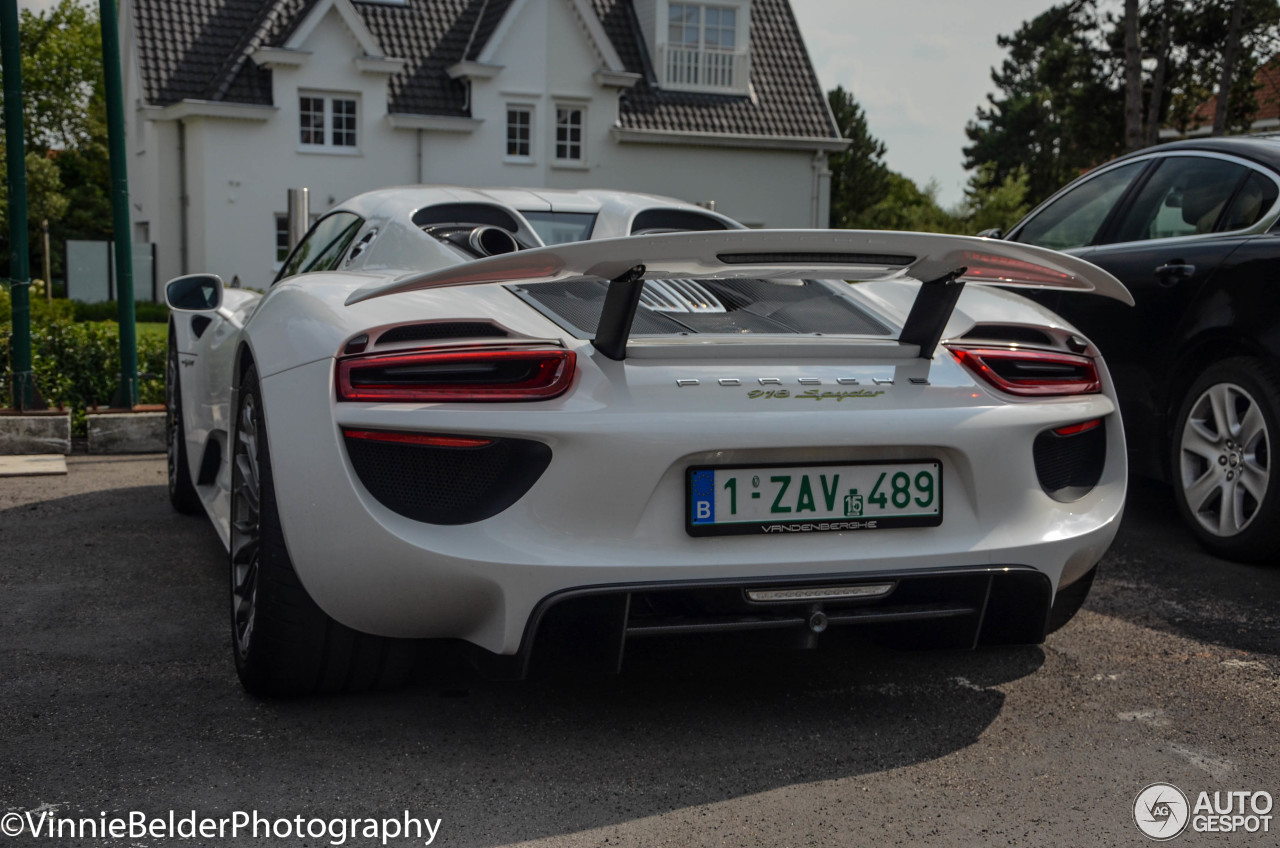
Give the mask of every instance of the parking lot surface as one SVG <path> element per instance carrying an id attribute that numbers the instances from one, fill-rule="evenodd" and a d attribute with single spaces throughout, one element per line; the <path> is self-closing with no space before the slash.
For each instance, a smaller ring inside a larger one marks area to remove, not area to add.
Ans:
<path id="1" fill-rule="evenodd" d="M 1200 793 L 1280 793 L 1280 567 L 1233 565 L 1205 555 L 1176 520 L 1169 490 L 1152 484 L 1133 485 L 1124 524 L 1082 613 L 1042 646 L 965 652 L 898 652 L 857 642 L 806 653 L 746 651 L 738 643 L 642 645 L 616 678 L 487 682 L 456 663 L 425 664 L 414 685 L 398 692 L 267 702 L 242 693 L 230 657 L 224 553 L 209 522 L 170 511 L 162 456 L 71 458 L 66 478 L 0 478 L 0 808 L 7 835 L 16 819 L 157 819 L 257 817 L 278 826 L 274 835 L 181 838 L 171 834 L 103 838 L 0 835 L 0 846 L 323 845 L 424 845 L 427 834 L 364 836 L 364 821 L 438 819 L 433 845 L 472 846 L 1146 845 L 1132 813 L 1139 791 L 1156 781 L 1174 784 L 1194 806 Z M 1184 832 L 1173 844 L 1275 846 L 1280 820 L 1266 832 Z M 335 833 L 280 835 L 282 820 L 305 831 L 311 820 L 356 822 L 338 844 Z"/>

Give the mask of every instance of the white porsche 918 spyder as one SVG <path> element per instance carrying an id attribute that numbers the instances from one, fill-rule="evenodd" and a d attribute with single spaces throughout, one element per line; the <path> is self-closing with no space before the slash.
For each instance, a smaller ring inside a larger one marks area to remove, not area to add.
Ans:
<path id="1" fill-rule="evenodd" d="M 294 249 L 266 295 L 228 288 L 209 274 L 169 282 L 169 490 L 178 510 L 207 512 L 230 552 L 230 605 L 235 661 L 245 687 L 259 693 L 294 694 L 385 685 L 405 676 L 423 639 L 460 642 L 494 674 L 521 676 L 544 655 L 607 671 L 619 669 L 626 644 L 644 638 L 766 629 L 811 645 L 828 628 L 865 627 L 942 645 L 1037 643 L 1077 611 L 1121 519 L 1126 477 L 1124 442 L 1110 378 L 1094 347 L 1063 320 L 1006 288 L 1067 288 L 1132 302 L 1114 277 L 1078 258 L 1011 242 L 911 233 L 840 231 L 749 231 L 721 215 L 678 201 L 638 194 L 412 187 L 363 194 L 327 213 Z"/>

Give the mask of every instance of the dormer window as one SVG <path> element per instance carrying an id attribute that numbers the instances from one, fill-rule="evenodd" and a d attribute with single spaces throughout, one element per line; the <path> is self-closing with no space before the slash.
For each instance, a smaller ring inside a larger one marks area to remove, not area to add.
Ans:
<path id="1" fill-rule="evenodd" d="M 747 93 L 749 70 L 747 43 L 749 2 L 691 3 L 670 1 L 666 3 L 665 27 L 658 30 L 660 86 L 668 89 L 740 94 Z"/>

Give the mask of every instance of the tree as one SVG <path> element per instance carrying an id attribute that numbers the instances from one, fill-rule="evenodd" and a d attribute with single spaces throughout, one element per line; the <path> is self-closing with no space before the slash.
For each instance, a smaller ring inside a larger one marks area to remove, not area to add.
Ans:
<path id="1" fill-rule="evenodd" d="M 1230 111 L 1230 97 L 1234 72 L 1239 54 L 1243 21 L 1244 0 L 1233 0 L 1217 93 L 1217 105 L 1212 130 L 1212 135 L 1222 135 L 1225 131 Z"/>
<path id="2" fill-rule="evenodd" d="M 828 93 L 828 101 L 841 136 L 852 141 L 847 150 L 831 155 L 829 162 L 831 173 L 831 196 L 829 224 L 832 228 L 855 228 L 863 226 L 867 211 L 883 198 L 889 187 L 889 171 L 882 158 L 886 150 L 885 145 L 871 135 L 864 112 L 850 91 L 839 86 Z"/>
<path id="3" fill-rule="evenodd" d="M 31 256 L 41 254 L 40 221 L 47 216 L 51 224 L 51 241 L 57 245 L 69 238 L 106 239 L 112 228 L 109 201 L 109 164 L 101 58 L 101 41 L 96 10 L 73 0 L 61 0 L 53 9 L 40 14 L 23 9 L 20 20 L 27 158 Z M 8 242 L 7 225 L 0 229 L 0 269 L 7 273 Z M 62 251 L 54 250 L 53 276 L 62 274 Z M 0 158 L 0 180 L 4 185 L 4 221 L 8 210 L 4 163 Z"/>
<path id="4" fill-rule="evenodd" d="M 965 190 L 965 198 L 958 216 L 962 219 L 962 232 L 973 234 L 993 229 L 1006 231 L 1030 211 L 1030 205 L 1027 201 L 1029 179 L 1025 170 L 1020 169 L 998 181 L 994 177 L 995 167 L 990 164 L 983 164 L 971 178 Z"/>
<path id="5" fill-rule="evenodd" d="M 1176 0 L 1163 0 L 1158 13 L 1158 45 L 1155 56 L 1147 107 L 1147 114 L 1143 132 L 1143 139 L 1146 146 L 1157 144 L 1161 120 L 1167 104 L 1166 87 L 1172 44 L 1173 22 L 1177 6 Z"/>
<path id="6" fill-rule="evenodd" d="M 1053 7 L 1023 25 L 1011 36 L 999 36 L 996 42 L 1010 54 L 991 75 L 997 90 L 965 129 L 971 144 L 964 148 L 965 168 L 972 170 L 990 162 L 992 167 L 991 184 L 999 185 L 1022 169 L 1027 175 L 1029 200 L 1037 202 L 1080 173 L 1120 153 L 1123 139 L 1123 98 L 1112 85 L 1120 65 L 1111 50 L 1099 38 L 1100 25 L 1093 0 L 1073 0 Z"/>
<path id="7" fill-rule="evenodd" d="M 924 232 L 954 233 L 961 229 L 961 222 L 953 215 L 940 207 L 937 201 L 938 185 L 932 181 L 922 189 L 904 175 L 886 170 L 887 190 L 877 202 L 864 211 L 859 223 L 859 228 Z"/>
<path id="8" fill-rule="evenodd" d="M 33 241 L 40 232 L 40 222 L 45 219 L 52 221 L 60 220 L 66 212 L 69 202 L 64 194 L 61 173 L 56 164 L 48 157 L 30 151 L 26 156 L 26 172 L 29 225 Z M 4 147 L 0 144 L 0 231 L 7 233 L 9 222 L 8 186 L 6 165 L 3 159 Z"/>
<path id="9" fill-rule="evenodd" d="M 101 36 L 97 12 L 77 0 L 62 0 L 51 10 L 42 14 L 23 9 L 20 20 L 24 109 L 28 149 L 72 149 L 86 142 L 90 136 L 90 108 L 95 96 L 101 97 L 103 88 Z"/>
<path id="10" fill-rule="evenodd" d="M 994 169 L 986 185 L 998 185 L 1022 167 L 1028 175 L 1028 201 L 1035 204 L 1072 178 L 1125 150 L 1156 142 L 1162 125 L 1188 130 L 1199 118 L 1196 111 L 1217 91 L 1222 90 L 1222 119 L 1227 130 L 1247 128 L 1255 103 L 1252 94 L 1256 69 L 1280 49 L 1280 4 L 1272 0 L 1149 0 L 1145 5 L 1125 0 L 1123 15 L 1099 11 L 1099 0 L 1068 0 L 1025 23 L 1012 35 L 997 38 L 1010 55 L 991 76 L 997 90 L 965 130 L 972 144 L 965 148 L 965 167 L 973 171 L 990 162 Z"/>
<path id="11" fill-rule="evenodd" d="M 1179 73 L 1170 84 L 1170 111 L 1166 122 L 1183 131 L 1208 123 L 1215 124 L 1214 133 L 1246 131 L 1256 108 L 1254 79 L 1259 67 L 1280 51 L 1280 4 L 1270 0 L 1188 0 L 1175 20 L 1174 52 L 1181 50 L 1183 57 Z"/>
<path id="12" fill-rule="evenodd" d="M 69 202 L 67 211 L 55 231 L 59 239 L 78 239 L 105 240 L 110 238 L 112 231 L 112 214 L 109 191 L 110 183 L 110 168 L 105 103 L 104 97 L 97 96 L 91 104 L 87 116 L 88 138 L 77 147 L 59 152 L 54 158 L 62 175 L 64 187 L 63 191 Z"/>
<path id="13" fill-rule="evenodd" d="M 1143 146 L 1144 137 L 1142 121 L 1142 53 L 1140 43 L 1140 20 L 1138 0 L 1125 0 L 1124 35 L 1125 105 L 1124 109 L 1125 127 L 1125 150 L 1136 150 Z"/>

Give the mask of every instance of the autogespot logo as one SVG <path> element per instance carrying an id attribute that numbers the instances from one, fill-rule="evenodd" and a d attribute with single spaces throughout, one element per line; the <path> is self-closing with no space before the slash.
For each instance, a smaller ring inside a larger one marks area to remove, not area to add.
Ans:
<path id="1" fill-rule="evenodd" d="M 1133 813 L 1134 821 L 1143 834 L 1156 841 L 1163 841 L 1175 838 L 1186 829 L 1191 815 L 1186 795 L 1174 785 L 1165 783 L 1154 783 L 1147 786 L 1139 793 L 1134 802 Z"/>

